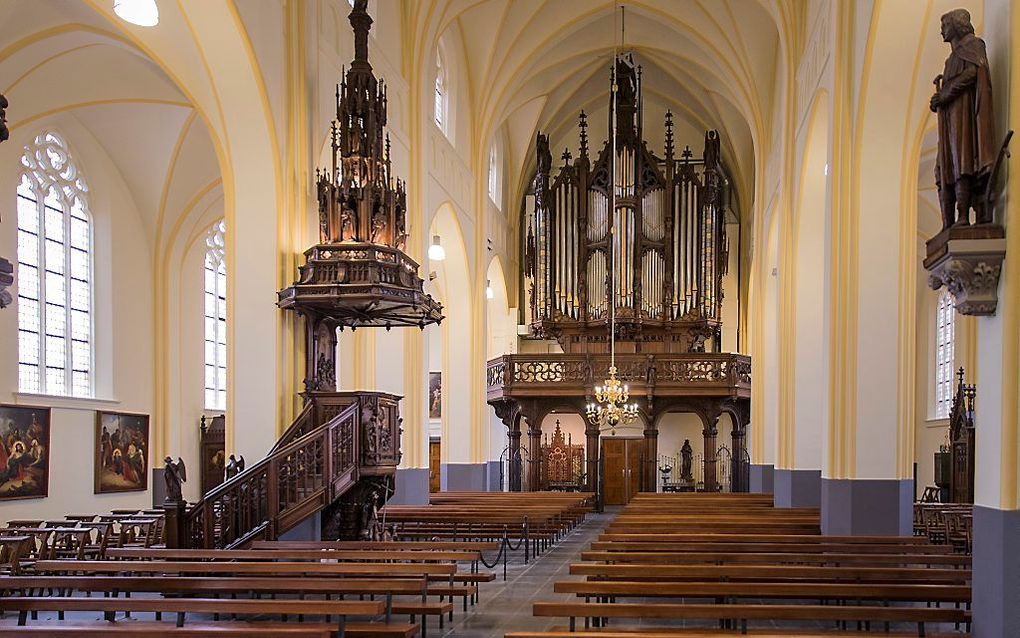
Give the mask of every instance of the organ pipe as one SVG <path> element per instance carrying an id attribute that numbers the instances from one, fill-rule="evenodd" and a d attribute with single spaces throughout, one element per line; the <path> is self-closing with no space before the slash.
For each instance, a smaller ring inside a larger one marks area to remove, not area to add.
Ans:
<path id="1" fill-rule="evenodd" d="M 640 137 L 641 126 L 617 126 L 616 154 L 608 139 L 593 162 L 588 155 L 586 119 L 581 116 L 581 149 L 576 161 L 565 151 L 562 165 L 553 176 L 548 138 L 540 133 L 537 138 L 538 168 L 535 179 L 535 208 L 528 225 L 529 237 L 534 236 L 534 263 L 528 265 L 532 326 L 539 335 L 560 337 L 564 331 L 589 334 L 595 325 L 604 326 L 608 318 L 610 281 L 615 263 L 618 286 L 615 291 L 618 316 L 622 321 L 643 323 L 643 333 L 662 328 L 669 335 L 681 334 L 685 325 L 697 334 L 681 344 L 672 344 L 667 337 L 657 338 L 664 349 L 702 348 L 705 336 L 718 329 L 727 252 L 722 187 L 726 182 L 720 160 L 718 132 L 708 131 L 702 157 L 696 159 L 688 146 L 674 158 L 671 114 L 667 113 L 665 155 L 659 158 Z M 621 101 L 610 110 L 619 118 L 636 116 L 641 122 L 640 95 L 632 60 L 618 59 L 616 72 L 621 88 L 616 98 Z M 616 211 L 610 211 L 610 191 L 615 194 Z"/>

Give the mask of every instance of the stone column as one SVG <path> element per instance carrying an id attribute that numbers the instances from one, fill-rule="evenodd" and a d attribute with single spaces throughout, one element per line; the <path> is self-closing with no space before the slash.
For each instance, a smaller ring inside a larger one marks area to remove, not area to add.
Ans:
<path id="1" fill-rule="evenodd" d="M 1007 162 L 1007 175 L 998 184 L 1006 193 L 997 201 L 997 221 L 1004 223 L 1006 231 L 1006 256 L 999 284 L 998 307 L 995 316 L 978 318 L 977 388 L 975 412 L 976 438 L 975 504 L 973 522 L 973 621 L 972 635 L 981 638 L 1020 635 L 1020 609 L 1016 603 L 1020 598 L 1020 445 L 1020 346 L 1017 339 L 1020 334 L 1020 168 L 1016 154 L 1017 140 L 1015 135 L 1011 144 L 1015 156 Z M 1009 129 L 1020 131 L 1020 25 L 1020 6 L 1009 0 L 984 0 L 985 36 L 992 79 L 998 139 Z"/>
<path id="2" fill-rule="evenodd" d="M 598 426 L 588 423 L 585 430 L 586 440 L 586 446 L 585 450 L 586 454 L 586 491 L 593 492 L 597 492 L 598 488 L 598 484 L 600 445 L 600 434 Z"/>
<path id="3" fill-rule="evenodd" d="M 745 492 L 749 491 L 749 487 L 747 479 L 747 467 L 744 462 L 744 456 L 746 448 L 746 423 L 735 420 L 731 435 L 732 465 L 731 492 Z"/>
<path id="4" fill-rule="evenodd" d="M 717 423 L 719 412 L 702 415 L 704 423 L 703 435 L 704 441 L 704 490 L 707 492 L 716 492 L 718 483 L 717 479 L 718 475 L 716 458 L 717 436 L 718 432 Z"/>
<path id="5" fill-rule="evenodd" d="M 658 431 L 656 426 L 654 420 L 650 419 L 647 427 L 643 432 L 645 439 L 645 469 L 641 489 L 645 491 L 649 491 L 653 492 L 657 491 L 657 449 Z"/>
<path id="6" fill-rule="evenodd" d="M 515 419 L 510 428 L 508 434 L 507 466 L 509 491 L 518 492 L 522 491 L 523 479 L 523 466 L 524 460 L 521 453 L 521 442 L 522 434 L 520 428 L 520 419 Z"/>
<path id="7" fill-rule="evenodd" d="M 537 491 L 539 488 L 539 484 L 541 476 L 541 440 L 542 432 L 540 423 L 532 424 L 529 420 L 528 435 L 529 439 L 528 450 L 528 491 Z"/>

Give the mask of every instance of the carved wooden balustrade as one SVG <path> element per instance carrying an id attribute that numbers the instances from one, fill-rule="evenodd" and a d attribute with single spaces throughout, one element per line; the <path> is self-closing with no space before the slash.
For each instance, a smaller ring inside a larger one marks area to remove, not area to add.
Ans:
<path id="1" fill-rule="evenodd" d="M 616 354 L 617 376 L 621 381 L 628 384 L 633 397 L 650 396 L 703 396 L 745 398 L 750 396 L 751 380 L 751 360 L 747 355 L 727 353 L 649 353 Z M 491 400 L 514 397 L 583 396 L 592 392 L 593 386 L 608 376 L 609 354 L 567 354 L 551 353 L 506 355 L 489 361 L 487 365 L 487 398 Z"/>
<path id="2" fill-rule="evenodd" d="M 377 476 L 394 473 L 399 460 L 400 420 L 397 411 L 397 396 L 381 393 L 315 393 L 266 458 L 214 489 L 188 510 L 185 523 L 188 546 L 199 548 L 227 548 L 243 546 L 254 540 L 273 539 L 325 508 L 346 492 L 363 476 Z"/>
<path id="3" fill-rule="evenodd" d="M 642 472 L 644 490 L 656 486 L 657 437 L 660 418 L 668 412 L 686 412 L 698 414 L 703 423 L 705 457 L 713 460 L 711 471 L 706 470 L 706 489 L 714 492 L 716 477 L 714 466 L 718 418 L 724 413 L 729 414 L 733 424 L 730 448 L 739 459 L 745 456 L 751 385 L 751 359 L 747 355 L 728 353 L 617 353 L 616 358 L 617 378 L 629 386 L 630 399 L 637 403 L 645 425 L 646 467 Z M 528 449 L 540 450 L 543 418 L 553 412 L 573 412 L 584 416 L 586 403 L 594 400 L 594 386 L 609 376 L 610 354 L 597 353 L 506 354 L 487 363 L 487 400 L 508 429 L 509 449 L 519 449 L 525 432 L 523 423 L 527 423 Z M 586 489 L 594 491 L 599 463 L 599 428 L 589 425 L 586 429 Z M 542 474 L 541 462 L 532 458 L 524 478 L 521 467 L 511 468 L 511 486 L 539 485 Z M 746 485 L 739 481 L 733 485 L 735 491 L 746 490 Z"/>

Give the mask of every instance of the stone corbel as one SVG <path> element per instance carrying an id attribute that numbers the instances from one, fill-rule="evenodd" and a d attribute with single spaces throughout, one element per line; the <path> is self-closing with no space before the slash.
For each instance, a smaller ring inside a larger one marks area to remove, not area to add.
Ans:
<path id="1" fill-rule="evenodd" d="M 963 315 L 985 316 L 994 315 L 997 307 L 997 290 L 1006 248 L 1004 230 L 1000 225 L 989 225 L 952 227 L 940 233 L 927 243 L 927 257 L 923 264 L 929 272 L 929 285 L 935 291 L 945 286 L 953 297 L 956 310 Z"/>

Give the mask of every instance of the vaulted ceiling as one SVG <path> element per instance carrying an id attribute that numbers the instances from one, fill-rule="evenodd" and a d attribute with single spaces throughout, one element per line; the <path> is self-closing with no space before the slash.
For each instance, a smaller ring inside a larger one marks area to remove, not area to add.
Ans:
<path id="1" fill-rule="evenodd" d="M 617 2 L 566 2 L 562 0 L 451 0 L 420 9 L 417 15 L 419 34 L 457 41 L 462 45 L 476 134 L 483 140 L 504 128 L 514 170 L 510 187 L 522 188 L 534 171 L 533 142 L 536 129 L 551 133 L 552 148 L 577 148 L 576 121 L 580 109 L 588 112 L 593 146 L 605 139 L 609 88 L 608 72 L 614 50 L 631 50 L 644 71 L 645 131 L 652 149 L 661 152 L 663 114 L 669 108 L 677 121 L 677 141 L 700 151 L 705 129 L 719 129 L 723 136 L 724 156 L 739 189 L 747 193 L 754 183 L 754 146 L 768 140 L 771 133 L 770 113 L 780 79 L 777 75 L 780 37 L 777 23 L 785 2 L 760 0 L 635 0 L 626 2 L 623 14 Z"/>

